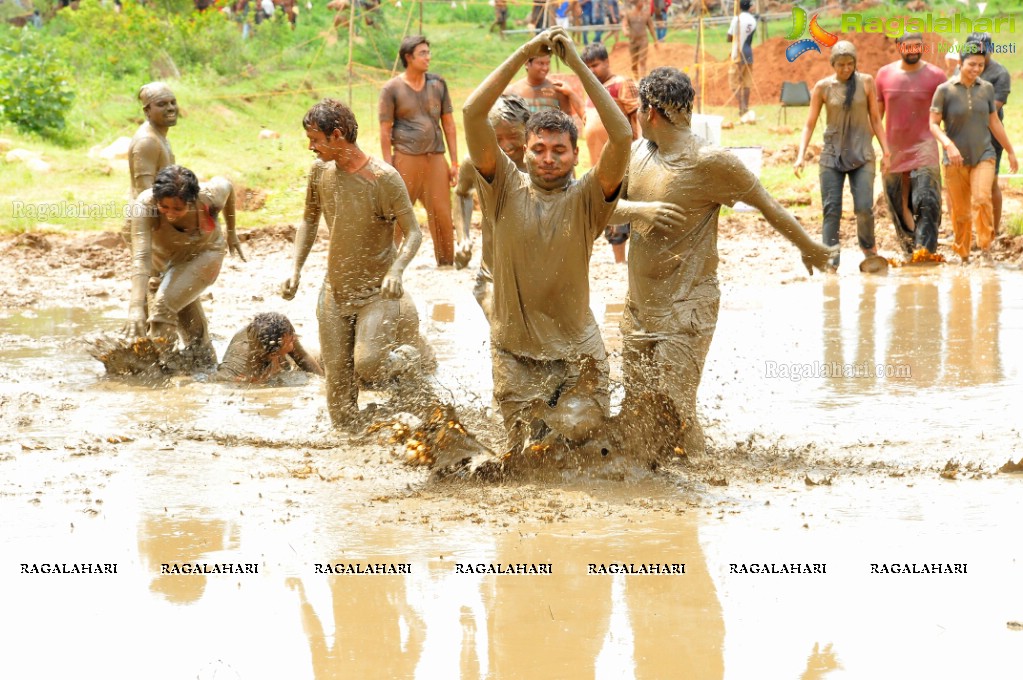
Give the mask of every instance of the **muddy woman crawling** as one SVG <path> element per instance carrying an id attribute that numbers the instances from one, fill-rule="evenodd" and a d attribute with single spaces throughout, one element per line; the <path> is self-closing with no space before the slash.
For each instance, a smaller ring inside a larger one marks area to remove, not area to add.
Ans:
<path id="1" fill-rule="evenodd" d="M 126 334 L 133 342 L 119 347 L 108 340 L 98 342 L 94 353 L 112 373 L 147 373 L 146 366 L 155 362 L 163 372 L 201 371 L 215 368 L 217 361 L 199 296 L 217 280 L 227 250 L 245 260 L 235 228 L 235 197 L 232 183 L 218 176 L 200 184 L 193 172 L 181 166 L 171 165 L 157 173 L 152 187 L 142 192 L 133 204 L 131 221 L 132 285 Z M 120 353 L 126 349 L 143 361 L 138 365 Z M 226 233 L 220 223 L 221 215 L 226 226 Z"/>
<path id="2" fill-rule="evenodd" d="M 232 184 L 224 178 L 216 177 L 201 185 L 192 171 L 176 164 L 158 172 L 152 188 L 141 193 L 133 206 L 132 225 L 132 255 L 133 267 L 128 330 L 131 335 L 166 339 L 172 343 L 178 337 L 194 354 L 197 363 L 214 366 L 216 358 L 209 335 L 208 324 L 199 299 L 201 294 L 217 280 L 227 249 L 245 261 L 235 227 L 235 196 Z M 146 302 L 149 289 L 153 292 L 151 308 Z M 219 224 L 221 214 L 226 224 L 226 234 Z"/>

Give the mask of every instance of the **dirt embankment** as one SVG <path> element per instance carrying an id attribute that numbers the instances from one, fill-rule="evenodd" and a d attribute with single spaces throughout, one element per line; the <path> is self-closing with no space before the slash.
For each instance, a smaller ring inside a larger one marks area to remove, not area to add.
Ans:
<path id="1" fill-rule="evenodd" d="M 786 60 L 785 51 L 790 42 L 783 37 L 774 37 L 754 46 L 754 86 L 751 93 L 751 103 L 755 105 L 779 103 L 782 83 L 786 81 L 805 81 L 811 88 L 816 81 L 833 73 L 828 58 L 828 49 L 824 48 L 822 54 L 807 54 L 791 64 Z M 899 58 L 894 40 L 881 34 L 854 33 L 839 36 L 856 44 L 858 52 L 858 71 L 874 75 L 880 67 Z M 696 51 L 693 46 L 668 43 L 648 52 L 648 69 L 660 66 L 673 66 L 686 71 L 694 79 L 698 94 L 700 90 L 699 74 L 696 65 Z M 726 105 L 734 103 L 728 80 L 728 61 L 719 61 L 708 55 L 705 64 L 706 78 L 704 92 L 706 105 Z M 615 73 L 629 74 L 631 70 L 627 42 L 622 41 L 613 48 L 611 56 L 612 68 Z M 938 41 L 936 36 L 927 36 L 928 43 Z"/>

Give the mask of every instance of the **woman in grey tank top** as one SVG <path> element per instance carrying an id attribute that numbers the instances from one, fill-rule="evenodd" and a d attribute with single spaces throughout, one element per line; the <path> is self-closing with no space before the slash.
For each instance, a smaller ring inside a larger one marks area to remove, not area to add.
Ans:
<path id="1" fill-rule="evenodd" d="M 826 107 L 827 121 L 819 163 L 819 170 L 823 212 L 822 234 L 825 245 L 838 245 L 844 181 L 848 177 L 856 217 L 859 246 L 865 257 L 876 255 L 873 212 L 873 189 L 875 169 L 872 137 L 877 138 L 882 150 L 882 172 L 886 171 L 890 156 L 879 113 L 873 76 L 856 72 L 856 49 L 849 41 L 840 41 L 832 48 L 830 60 L 836 74 L 820 80 L 814 86 L 808 118 L 804 128 L 794 169 L 797 178 L 803 168 L 807 147 L 814 131 L 821 109 Z M 837 255 L 832 263 L 837 267 L 839 260 Z"/>

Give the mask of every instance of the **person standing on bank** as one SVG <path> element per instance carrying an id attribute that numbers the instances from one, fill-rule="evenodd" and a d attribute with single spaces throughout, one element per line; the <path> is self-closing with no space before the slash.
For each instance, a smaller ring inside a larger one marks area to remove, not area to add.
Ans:
<path id="1" fill-rule="evenodd" d="M 971 33 L 967 40 L 981 43 L 984 47 L 985 66 L 980 78 L 990 83 L 994 89 L 996 110 L 1000 121 L 1004 120 L 1004 107 L 1011 92 L 1011 77 L 1008 71 L 1004 66 L 993 59 L 994 45 L 991 35 L 987 33 Z M 1003 148 L 997 139 L 992 138 L 992 144 L 995 150 L 995 176 L 992 186 L 993 235 L 997 236 L 1000 230 L 1002 209 L 1002 196 L 998 181 Z"/>
<path id="2" fill-rule="evenodd" d="M 752 5 L 752 0 L 740 0 L 739 5 L 741 12 L 738 16 L 733 17 L 727 33 L 727 39 L 731 44 L 731 61 L 729 69 L 729 82 L 737 102 L 740 117 L 744 116 L 749 110 L 750 94 L 753 82 L 752 77 L 753 56 L 752 39 L 757 27 L 757 19 L 750 12 Z"/>
<path id="3" fill-rule="evenodd" d="M 403 38 L 399 50 L 399 56 L 405 69 L 404 73 L 389 80 L 382 88 L 379 100 L 380 137 L 383 160 L 397 169 L 406 186 L 411 202 L 420 200 L 425 207 L 437 266 L 449 266 L 454 264 L 454 234 L 451 210 L 450 189 L 456 182 L 459 164 L 453 108 L 445 79 L 428 72 L 431 58 L 430 44 L 423 35 L 415 35 Z M 451 160 L 450 164 L 445 161 L 445 141 Z M 395 241 L 401 239 L 401 232 L 395 231 Z"/>
<path id="4" fill-rule="evenodd" d="M 892 155 L 888 171 L 883 176 L 883 186 L 890 215 L 907 256 L 922 248 L 932 254 L 936 252 L 942 200 L 939 154 L 929 127 L 929 109 L 935 90 L 946 81 L 945 73 L 938 67 L 923 60 L 924 41 L 921 33 L 908 33 L 896 39 L 901 59 L 881 68 L 875 78 L 880 117 L 886 120 L 886 136 Z"/>
<path id="5" fill-rule="evenodd" d="M 827 121 L 819 163 L 820 182 L 823 211 L 823 240 L 826 245 L 838 245 L 843 187 L 847 176 L 853 198 L 859 246 L 865 258 L 876 255 L 873 209 L 873 188 L 875 168 L 875 155 L 872 145 L 872 137 L 876 137 L 882 149 L 882 173 L 887 172 L 890 154 L 881 123 L 874 80 L 870 75 L 856 72 L 857 55 L 855 46 L 847 41 L 839 41 L 832 47 L 830 59 L 835 75 L 819 80 L 813 88 L 808 118 L 804 128 L 794 168 L 795 176 L 799 177 L 805 163 L 806 152 L 822 107 L 827 109 Z M 832 264 L 837 267 L 840 259 L 837 253 Z"/>
<path id="6" fill-rule="evenodd" d="M 962 53 L 960 73 L 936 89 L 930 110 L 930 131 L 944 149 L 945 180 L 949 198 L 949 211 L 953 226 L 954 240 L 953 249 L 964 264 L 969 261 L 973 228 L 983 260 L 990 260 L 990 248 L 993 238 L 993 212 L 991 189 L 995 175 L 995 153 L 992 137 L 1004 147 L 1009 159 L 1011 172 L 1016 173 L 1018 165 L 1012 146 L 998 117 L 993 85 L 979 77 L 985 66 L 985 45 L 979 42 L 966 42 Z"/>

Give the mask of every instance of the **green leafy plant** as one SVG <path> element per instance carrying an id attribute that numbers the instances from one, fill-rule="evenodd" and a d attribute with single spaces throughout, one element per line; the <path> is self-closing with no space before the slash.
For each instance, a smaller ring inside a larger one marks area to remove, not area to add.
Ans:
<path id="1" fill-rule="evenodd" d="M 53 49 L 42 40 L 36 31 L 28 30 L 5 30 L 6 36 L 0 36 L 0 117 L 13 123 L 21 129 L 46 135 L 62 129 L 74 98 L 66 68 Z"/>

